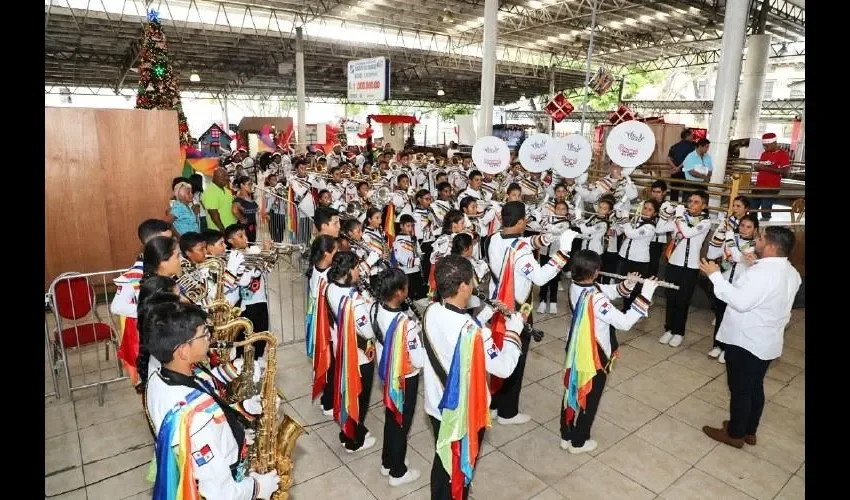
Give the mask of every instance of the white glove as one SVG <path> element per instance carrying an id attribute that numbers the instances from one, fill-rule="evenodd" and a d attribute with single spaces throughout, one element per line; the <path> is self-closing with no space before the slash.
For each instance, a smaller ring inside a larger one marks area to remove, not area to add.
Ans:
<path id="1" fill-rule="evenodd" d="M 372 267 L 380 258 L 380 257 L 377 252 L 373 251 L 367 256 L 366 260 L 366 264 L 370 267 Z"/>
<path id="2" fill-rule="evenodd" d="M 560 235 L 560 250 L 565 253 L 570 252 L 574 240 L 579 234 L 571 229 L 569 229 Z"/>
<path id="3" fill-rule="evenodd" d="M 630 290 L 634 289 L 634 288 L 638 282 L 639 274 L 640 273 L 629 273 L 625 282 L 625 286 Z"/>
<path id="4" fill-rule="evenodd" d="M 520 313 L 514 313 L 506 320 L 506 330 L 514 332 L 518 334 L 522 332 L 524 327 L 524 321 Z"/>
<path id="5" fill-rule="evenodd" d="M 476 260 L 474 263 L 474 269 L 476 274 L 479 278 L 479 280 L 483 279 L 489 271 L 489 267 L 488 263 L 482 260 Z"/>
<path id="6" fill-rule="evenodd" d="M 250 472 L 250 477 L 254 479 L 259 486 L 258 491 L 257 498 L 262 499 L 269 499 L 273 493 L 274 493 L 278 490 L 280 481 L 277 470 L 275 470 L 265 474 L 258 474 L 254 472 Z"/>
<path id="7" fill-rule="evenodd" d="M 656 280 L 652 280 L 646 279 L 643 283 L 641 294 L 643 297 L 650 301 L 652 300 L 652 297 L 658 285 Z"/>
<path id="8" fill-rule="evenodd" d="M 482 309 L 477 316 L 478 321 L 482 324 L 486 324 L 490 320 L 494 313 L 494 311 L 489 305 L 485 305 Z"/>
<path id="9" fill-rule="evenodd" d="M 421 260 L 419 257 L 415 257 L 413 261 L 413 267 L 415 267 L 420 266 L 421 262 Z"/>
<path id="10" fill-rule="evenodd" d="M 674 214 L 677 217 L 684 217 L 684 216 L 686 209 L 685 205 L 681 204 L 675 207 Z"/>
<path id="11" fill-rule="evenodd" d="M 254 164 L 254 162 L 252 158 L 248 157 L 249 158 L 245 158 L 242 162 L 243 167 L 248 168 L 252 167 Z"/>
<path id="12" fill-rule="evenodd" d="M 236 275 L 240 274 L 240 267 L 244 271 L 244 266 L 242 265 L 244 261 L 244 257 L 241 252 L 235 251 L 231 251 L 226 265 L 226 271 L 230 272 L 232 275 Z"/>
<path id="13" fill-rule="evenodd" d="M 254 444 L 256 437 L 256 432 L 252 429 L 245 429 L 245 440 L 247 445 L 250 446 Z"/>
<path id="14" fill-rule="evenodd" d="M 255 395 L 249 399 L 243 401 L 242 406 L 247 412 L 253 415 L 258 415 L 262 414 L 263 410 L 262 405 L 262 401 L 259 395 Z"/>

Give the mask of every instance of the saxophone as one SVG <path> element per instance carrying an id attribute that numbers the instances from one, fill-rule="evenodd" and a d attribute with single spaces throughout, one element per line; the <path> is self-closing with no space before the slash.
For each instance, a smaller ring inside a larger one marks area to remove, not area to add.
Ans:
<path id="1" fill-rule="evenodd" d="M 217 354 L 218 359 L 228 360 L 230 348 L 242 346 L 242 342 L 235 344 L 235 340 L 239 333 L 244 330 L 246 340 L 255 334 L 252 322 L 246 318 L 238 317 L 214 328 L 213 337 L 211 344 L 211 351 Z M 243 368 L 238 377 L 231 382 L 226 389 L 227 401 L 232 403 L 248 399 L 257 394 L 257 390 L 253 381 L 254 365 L 254 350 L 252 346 L 250 349 L 245 349 L 243 356 L 244 363 Z"/>
<path id="2" fill-rule="evenodd" d="M 280 478 L 279 489 L 271 496 L 269 500 L 289 500 L 288 490 L 292 485 L 294 463 L 291 456 L 297 440 L 306 430 L 289 415 L 285 415 L 279 425 L 277 421 L 277 406 L 276 402 L 279 392 L 275 384 L 276 366 L 276 337 L 268 331 L 258 333 L 248 333 L 245 341 L 237 342 L 217 342 L 214 347 L 221 348 L 245 347 L 245 365 L 243 373 L 249 368 L 249 351 L 252 366 L 253 364 L 253 344 L 259 341 L 266 341 L 267 366 L 260 384 L 260 393 L 263 404 L 263 412 L 257 421 L 256 437 L 250 453 L 250 469 L 261 474 L 276 470 Z"/>

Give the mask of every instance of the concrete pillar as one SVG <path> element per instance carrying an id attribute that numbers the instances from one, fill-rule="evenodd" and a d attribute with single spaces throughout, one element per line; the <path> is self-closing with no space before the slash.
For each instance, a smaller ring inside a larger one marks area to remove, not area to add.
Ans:
<path id="1" fill-rule="evenodd" d="M 748 38 L 746 56 L 743 66 L 743 77 L 740 92 L 740 99 L 736 116 L 736 124 L 733 138 L 738 139 L 758 137 L 758 130 L 763 94 L 764 83 L 767 70 L 771 39 L 771 35 L 767 34 L 752 35 Z"/>
<path id="2" fill-rule="evenodd" d="M 496 49 L 498 33 L 498 0 L 485 0 L 484 15 L 483 53 L 481 83 L 481 106 L 478 117 L 478 126 L 477 137 L 492 135 L 493 119 L 493 112 L 495 97 Z"/>
<path id="3" fill-rule="evenodd" d="M 300 154 L 306 153 L 306 135 L 306 100 L 305 79 L 304 56 L 303 27 L 296 27 L 296 56 L 295 60 L 296 82 L 297 116 L 297 129 L 296 152 Z"/>
<path id="4" fill-rule="evenodd" d="M 711 183 L 721 183 L 724 179 L 729 143 L 730 127 L 736 105 L 741 69 L 741 54 L 743 53 L 748 15 L 748 0 L 727 0 L 726 5 L 719 67 L 715 87 L 714 99 L 710 124 L 708 131 L 713 168 Z"/>
<path id="5" fill-rule="evenodd" d="M 589 84 L 591 79 L 590 75 L 594 41 L 595 30 L 597 25 L 597 13 L 601 5 L 601 0 L 598 0 L 593 3 L 591 19 L 591 30 L 586 58 L 586 69 L 585 80 L 584 97 L 582 105 L 580 128 L 580 134 L 584 135 L 584 129 L 586 116 L 586 112 L 588 108 Z"/>

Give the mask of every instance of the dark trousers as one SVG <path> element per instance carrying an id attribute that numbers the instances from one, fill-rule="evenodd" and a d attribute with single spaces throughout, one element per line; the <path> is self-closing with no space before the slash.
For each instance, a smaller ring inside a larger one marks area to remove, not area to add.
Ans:
<path id="1" fill-rule="evenodd" d="M 431 473 L 430 483 L 431 491 L 431 500 L 452 500 L 451 489 L 451 476 L 445 471 L 440 458 L 435 452 Z M 439 434 L 441 421 L 429 415 L 429 419 L 434 433 L 434 437 L 435 445 Z M 464 486 L 463 493 L 463 500 L 467 500 L 469 495 L 469 488 Z M 479 430 L 479 443 L 483 441 L 484 429 Z"/>
<path id="2" fill-rule="evenodd" d="M 757 431 L 764 406 L 765 400 L 763 381 L 770 364 L 769 360 L 762 360 L 743 348 L 733 345 L 727 345 L 725 352 L 727 379 L 728 386 L 730 393 L 730 417 L 728 427 L 728 432 L 731 437 L 742 438 L 746 435 L 755 435 Z"/>
<path id="3" fill-rule="evenodd" d="M 369 405 L 371 391 L 375 370 L 375 363 L 372 361 L 359 366 L 361 376 L 362 390 L 358 397 L 359 413 L 359 422 L 356 426 L 355 431 L 355 435 L 353 439 L 349 439 L 344 433 L 340 431 L 339 436 L 340 442 L 349 450 L 357 450 L 363 445 L 366 435 L 369 432 L 364 423 Z"/>
<path id="4" fill-rule="evenodd" d="M 496 393 L 492 395 L 490 407 L 491 410 L 496 409 L 498 417 L 509 419 L 515 417 L 519 412 L 519 400 L 523 377 L 527 359 L 531 337 L 530 333 L 521 335 L 521 353 L 516 367 L 511 375 L 503 381 L 503 385 Z M 529 315 L 528 322 L 529 325 L 533 324 L 533 318 Z"/>
<path id="5" fill-rule="evenodd" d="M 633 272 L 639 273 L 641 277 L 646 278 L 650 276 L 648 271 L 650 263 L 646 262 L 638 262 L 622 259 L 620 263 L 620 269 L 617 274 L 626 275 Z M 633 301 L 642 291 L 642 283 L 637 283 L 630 296 L 623 299 L 622 309 L 623 313 L 629 310 Z"/>
<path id="6" fill-rule="evenodd" d="M 283 242 L 286 226 L 286 215 L 282 213 L 277 213 L 273 212 L 269 214 L 269 230 L 273 241 L 279 243 Z"/>
<path id="7" fill-rule="evenodd" d="M 561 273 L 559 272 L 555 277 L 541 287 L 540 286 L 539 301 L 542 303 L 557 303 L 558 287 L 560 281 Z M 550 260 L 550 256 L 541 254 L 539 260 L 541 266 L 545 265 Z"/>
<path id="8" fill-rule="evenodd" d="M 400 478 L 406 474 L 407 468 L 405 461 L 407 450 L 408 436 L 416 408 L 420 375 L 415 376 L 407 378 L 405 382 L 404 401 L 402 416 L 402 425 L 399 425 L 393 412 L 385 408 L 384 441 L 382 455 L 382 466 L 390 471 L 390 477 Z"/>
<path id="9" fill-rule="evenodd" d="M 699 270 L 682 267 L 668 263 L 665 269 L 665 280 L 676 284 L 681 288 L 678 290 L 666 288 L 666 309 L 665 330 L 670 332 L 675 335 L 685 336 L 685 331 L 690 303 L 697 283 Z"/>
<path id="10" fill-rule="evenodd" d="M 762 196 L 752 199 L 750 209 L 754 211 L 761 210 L 766 210 L 766 212 L 762 212 L 760 215 L 761 220 L 767 221 L 771 219 L 771 211 L 776 199 L 771 197 L 766 197 L 767 195 L 778 194 L 780 190 L 760 190 L 754 193 Z"/>
<path id="11" fill-rule="evenodd" d="M 660 277 L 659 275 L 661 259 L 666 243 L 654 242 L 650 242 L 650 246 L 649 250 L 650 258 L 647 273 L 649 277 L 655 276 L 656 277 Z"/>
<path id="12" fill-rule="evenodd" d="M 563 400 L 561 404 L 560 425 L 561 440 L 570 441 L 573 447 L 582 447 L 589 438 L 592 426 L 596 415 L 607 378 L 607 374 L 600 370 L 592 380 L 592 387 L 590 392 L 587 396 L 586 404 L 586 408 L 580 412 L 575 422 L 565 423 L 565 410 Z"/>
<path id="13" fill-rule="evenodd" d="M 254 332 L 265 332 L 269 330 L 269 321 L 268 304 L 264 302 L 247 305 L 241 316 L 251 321 L 253 325 Z M 266 345 L 266 341 L 258 341 L 253 344 L 255 352 L 255 359 L 264 355 Z M 234 340 L 240 341 L 245 339 L 245 333 L 243 329 Z M 237 357 L 241 357 L 244 351 L 244 347 L 237 347 Z"/>
<path id="14" fill-rule="evenodd" d="M 430 276 L 431 264 L 432 266 L 430 259 L 433 249 L 432 243 L 421 243 L 421 247 L 422 253 L 420 263 L 422 270 L 422 274 L 425 278 L 423 287 L 425 291 L 426 296 L 428 291 L 427 277 Z"/>
<path id="15" fill-rule="evenodd" d="M 199 218 L 199 226 L 201 230 L 201 232 L 206 231 L 208 228 L 207 218 L 206 216 L 202 216 L 200 217 Z"/>
<path id="16" fill-rule="evenodd" d="M 602 260 L 602 264 L 601 271 L 611 273 L 616 273 L 619 265 L 620 258 L 618 253 L 605 251 L 601 256 Z M 605 277 L 601 277 L 599 282 L 608 284 L 612 282 L 612 278 Z"/>
<path id="17" fill-rule="evenodd" d="M 325 411 L 333 409 L 333 402 L 335 379 L 334 372 L 335 374 L 335 355 L 336 351 L 333 342 L 331 342 L 331 351 L 332 353 L 328 371 L 326 375 L 326 383 L 320 401 L 323 410 Z"/>
<path id="18" fill-rule="evenodd" d="M 680 183 L 676 183 L 671 181 L 670 184 L 671 191 L 670 192 L 670 200 L 678 203 L 680 194 L 679 190 L 673 189 L 672 188 L 676 187 L 680 188 L 685 186 Z M 670 178 L 681 179 L 686 179 L 684 172 L 677 172 L 676 174 L 672 174 Z M 683 200 L 687 200 L 687 197 L 683 195 Z"/>
<path id="19" fill-rule="evenodd" d="M 713 342 L 713 347 L 717 347 L 722 350 L 726 350 L 726 345 L 718 340 L 717 335 L 728 304 L 715 297 L 713 302 L 715 322 L 713 334 L 714 341 Z"/>
<path id="20" fill-rule="evenodd" d="M 424 279 L 421 271 L 417 271 L 417 272 L 406 274 L 408 281 L 408 296 L 412 301 L 418 300 L 427 296 L 427 284 Z"/>

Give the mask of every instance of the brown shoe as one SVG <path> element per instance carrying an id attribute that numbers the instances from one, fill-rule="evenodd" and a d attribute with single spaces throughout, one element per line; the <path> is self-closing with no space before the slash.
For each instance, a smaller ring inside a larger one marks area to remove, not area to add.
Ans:
<path id="1" fill-rule="evenodd" d="M 757 444 L 757 440 L 756 435 L 752 434 L 749 434 L 744 436 L 744 442 L 749 445 L 754 446 Z M 728 420 L 724 420 L 722 424 L 724 430 L 727 429 L 728 424 L 729 422 Z"/>
<path id="2" fill-rule="evenodd" d="M 744 440 L 741 438 L 733 438 L 730 436 L 725 428 L 719 429 L 708 426 L 704 426 L 702 429 L 707 436 L 715 440 L 739 449 L 744 447 Z"/>

